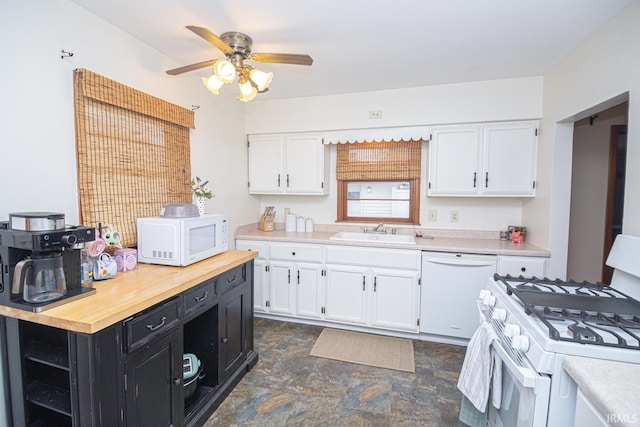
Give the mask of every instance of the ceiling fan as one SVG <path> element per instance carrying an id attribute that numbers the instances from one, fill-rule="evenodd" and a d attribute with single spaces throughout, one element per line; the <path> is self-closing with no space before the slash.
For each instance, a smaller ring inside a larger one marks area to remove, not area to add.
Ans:
<path id="1" fill-rule="evenodd" d="M 274 74 L 263 72 L 247 64 L 244 64 L 244 60 L 250 59 L 254 61 L 266 63 L 278 63 L 311 66 L 314 60 L 308 55 L 304 54 L 270 53 L 251 53 L 252 39 L 248 35 L 238 32 L 225 32 L 219 37 L 207 28 L 190 25 L 186 27 L 210 43 L 224 53 L 225 59 L 213 59 L 172 69 L 165 71 L 170 75 L 176 75 L 202 68 L 212 66 L 214 71 L 213 75 L 207 78 L 202 78 L 204 84 L 211 92 L 217 95 L 219 89 L 223 84 L 233 82 L 237 75 L 239 82 L 240 92 L 238 99 L 245 102 L 254 98 L 257 93 L 266 92 Z"/>

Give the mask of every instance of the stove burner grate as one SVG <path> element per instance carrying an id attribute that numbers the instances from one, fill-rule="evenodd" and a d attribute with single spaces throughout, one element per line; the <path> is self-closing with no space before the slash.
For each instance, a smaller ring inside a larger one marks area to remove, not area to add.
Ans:
<path id="1" fill-rule="evenodd" d="M 617 290 L 600 283 L 581 282 L 519 277 L 497 275 L 493 278 L 506 286 L 507 294 L 516 296 L 524 305 L 525 313 L 539 318 L 548 329 L 549 337 L 554 340 L 575 342 L 583 344 L 591 344 L 640 350 L 640 302 Z M 562 326 L 563 334 L 556 326 Z"/>

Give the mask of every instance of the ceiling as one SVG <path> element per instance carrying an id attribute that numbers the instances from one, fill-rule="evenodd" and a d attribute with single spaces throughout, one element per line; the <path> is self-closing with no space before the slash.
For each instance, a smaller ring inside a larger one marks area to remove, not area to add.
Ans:
<path id="1" fill-rule="evenodd" d="M 71 0 L 177 61 L 170 68 L 222 57 L 220 51 L 184 27 L 190 25 L 206 27 L 218 35 L 228 31 L 240 31 L 253 37 L 253 53 L 300 53 L 312 55 L 313 66 L 250 63 L 265 71 L 273 71 L 275 76 L 268 93 L 259 95 L 259 99 L 272 99 L 383 90 L 453 83 L 542 75 L 565 57 L 633 0 L 320 0 L 108 0 Z M 166 79 L 189 79 L 211 74 L 210 69 L 202 69 Z"/>

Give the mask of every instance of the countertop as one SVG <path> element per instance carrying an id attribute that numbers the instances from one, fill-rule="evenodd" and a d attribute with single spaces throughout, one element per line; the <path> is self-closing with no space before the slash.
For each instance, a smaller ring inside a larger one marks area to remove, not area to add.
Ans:
<path id="1" fill-rule="evenodd" d="M 640 422 L 640 364 L 635 364 L 572 356 L 568 356 L 564 359 L 563 367 L 576 383 L 581 391 L 605 420 L 608 414 L 617 416 L 620 422 L 614 424 L 622 426 L 638 426 Z"/>
<path id="2" fill-rule="evenodd" d="M 340 226 L 316 226 L 313 233 L 299 232 L 287 232 L 282 228 L 267 232 L 258 230 L 257 224 L 250 224 L 236 228 L 235 239 L 254 240 L 264 240 L 286 242 L 325 244 L 406 249 L 415 249 L 425 251 L 516 256 L 543 257 L 550 257 L 549 251 L 524 242 L 519 244 L 488 237 L 492 234 L 498 234 L 489 232 L 469 232 L 459 231 L 455 232 L 439 230 L 420 230 L 423 236 L 430 236 L 434 238 L 416 237 L 416 244 L 407 244 L 335 240 L 329 238 L 338 231 L 360 231 L 361 228 L 340 228 Z M 400 230 L 398 234 L 413 234 L 415 230 Z"/>
<path id="3" fill-rule="evenodd" d="M 231 250 L 185 267 L 176 267 L 137 263 L 137 269 L 125 272 L 119 272 L 115 278 L 103 281 L 93 282 L 92 286 L 97 290 L 95 294 L 37 313 L 4 306 L 0 306 L 0 315 L 29 321 L 81 333 L 94 333 L 131 316 L 220 274 L 257 256 L 255 252 Z"/>

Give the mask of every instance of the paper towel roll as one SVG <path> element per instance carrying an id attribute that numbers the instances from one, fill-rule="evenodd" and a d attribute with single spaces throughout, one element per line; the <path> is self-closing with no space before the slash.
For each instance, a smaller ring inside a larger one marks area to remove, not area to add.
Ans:
<path id="1" fill-rule="evenodd" d="M 296 230 L 296 219 L 297 219 L 295 214 L 289 214 L 285 216 L 285 231 L 288 232 L 295 232 Z"/>
<path id="2" fill-rule="evenodd" d="M 301 216 L 300 215 L 297 219 L 296 231 L 299 232 L 305 232 L 305 226 L 306 228 L 305 222 L 305 218 Z"/>

